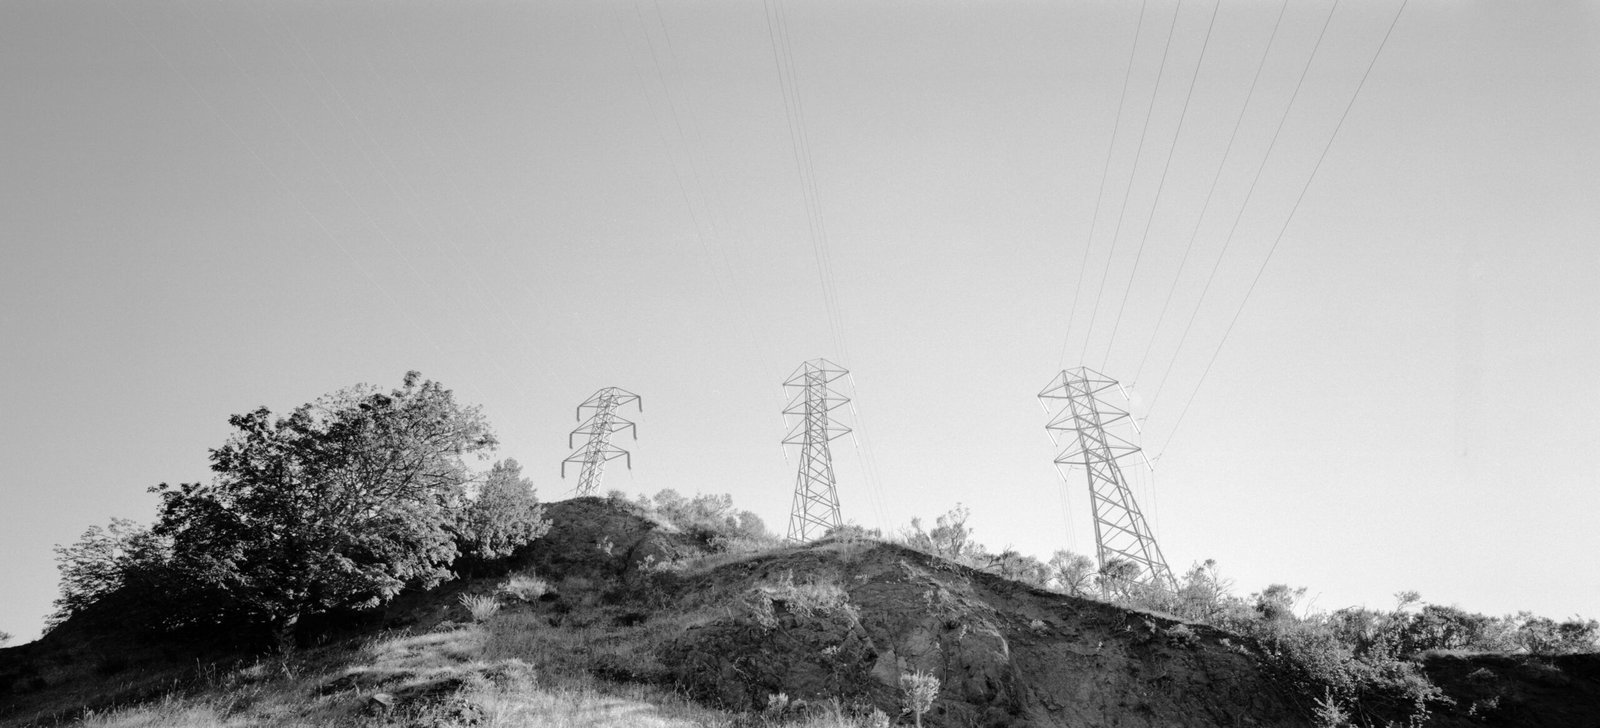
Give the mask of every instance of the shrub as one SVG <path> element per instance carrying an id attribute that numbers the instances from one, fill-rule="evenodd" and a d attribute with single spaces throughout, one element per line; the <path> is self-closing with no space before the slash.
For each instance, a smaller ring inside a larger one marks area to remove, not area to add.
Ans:
<path id="1" fill-rule="evenodd" d="M 1064 550 L 1057 550 L 1047 563 L 1056 590 L 1073 596 L 1083 596 L 1087 594 L 1093 582 L 1094 568 L 1093 561 L 1087 557 Z"/>
<path id="2" fill-rule="evenodd" d="M 1051 576 L 1051 568 L 1034 557 L 1022 554 L 1012 549 L 1008 549 L 997 555 L 989 558 L 984 570 L 1010 580 L 1022 582 L 1039 588 L 1044 589 Z"/>
<path id="3" fill-rule="evenodd" d="M 520 574 L 512 577 L 498 587 L 498 593 L 523 602 L 534 602 L 551 591 L 548 581 L 534 575 Z"/>
<path id="4" fill-rule="evenodd" d="M 915 517 L 904 534 L 906 546 L 959 563 L 965 563 L 962 558 L 981 548 L 971 539 L 971 530 L 966 526 L 971 514 L 970 508 L 958 503 L 951 511 L 936 518 L 934 529 L 924 531 L 921 520 Z"/>
<path id="5" fill-rule="evenodd" d="M 1198 637 L 1192 629 L 1185 624 L 1179 623 L 1166 629 L 1165 634 L 1170 644 L 1183 647 L 1189 646 L 1194 644 L 1198 641 Z"/>
<path id="6" fill-rule="evenodd" d="M 869 529 L 853 522 L 828 530 L 822 539 L 846 543 L 869 542 L 881 542 L 885 540 L 883 532 L 879 529 Z"/>
<path id="7" fill-rule="evenodd" d="M 753 512 L 736 510 L 729 495 L 698 494 L 692 498 L 686 498 L 674 490 L 666 489 L 657 493 L 654 497 L 640 496 L 637 504 L 646 516 L 690 536 L 709 549 L 715 551 L 746 539 L 762 542 L 775 542 L 760 518 Z"/>
<path id="8" fill-rule="evenodd" d="M 1316 728 L 1342 728 L 1349 725 L 1349 715 L 1338 703 L 1333 696 L 1331 690 L 1325 689 L 1323 698 L 1315 700 L 1313 714 L 1316 720 Z"/>
<path id="9" fill-rule="evenodd" d="M 1102 594 L 1113 600 L 1136 601 L 1144 596 L 1139 580 L 1141 569 L 1134 561 L 1122 558 L 1111 558 L 1101 565 L 1095 580 Z"/>
<path id="10" fill-rule="evenodd" d="M 859 616 L 855 608 L 850 602 L 848 593 L 836 583 L 829 581 L 812 581 L 797 585 L 790 570 L 774 584 L 758 587 L 757 590 L 767 603 L 783 603 L 788 611 L 803 617 L 818 615 L 844 615 L 853 620 Z"/>
<path id="11" fill-rule="evenodd" d="M 940 681 L 932 675 L 919 670 L 911 674 L 901 675 L 900 680 L 902 695 L 902 705 L 905 711 L 913 714 L 916 726 L 922 726 L 922 715 L 929 711 L 940 690 Z"/>
<path id="12" fill-rule="evenodd" d="M 1458 608 L 1430 604 L 1424 606 L 1414 615 L 1407 619 L 1400 633 L 1402 654 L 1412 654 L 1428 650 L 1458 650 L 1482 644 L 1490 630 L 1492 619 L 1481 614 L 1472 614 Z"/>
<path id="13" fill-rule="evenodd" d="M 1169 611 L 1183 618 L 1197 621 L 1214 622 L 1238 606 L 1231 595 L 1232 581 L 1221 576 L 1215 561 L 1208 559 L 1201 563 L 1193 565 L 1180 580 Z"/>
<path id="14" fill-rule="evenodd" d="M 459 599 L 460 604 L 466 608 L 475 622 L 483 622 L 494 616 L 501 609 L 501 604 L 491 595 L 474 595 L 462 594 Z"/>
<path id="15" fill-rule="evenodd" d="M 494 464 L 475 496 L 460 510 L 456 524 L 458 548 L 463 555 L 486 560 L 509 556 L 519 547 L 532 542 L 549 531 L 550 522 L 545 516 L 531 482 L 521 474 L 521 466 L 514 460 L 508 459 Z"/>
<path id="16" fill-rule="evenodd" d="M 90 527 L 72 547 L 56 545 L 60 595 L 54 602 L 55 611 L 46 619 L 47 629 L 52 629 L 73 616 L 102 603 L 108 611 L 116 611 L 119 620 L 145 627 L 171 626 L 183 621 L 181 614 L 189 581 L 173 561 L 173 541 L 127 519 L 113 519 L 107 527 Z"/>
<path id="17" fill-rule="evenodd" d="M 1600 622 L 1578 618 L 1559 623 L 1544 617 L 1532 617 L 1525 613 L 1520 616 L 1521 624 L 1516 631 L 1515 638 L 1520 647 L 1533 655 L 1557 655 L 1596 651 L 1597 639 L 1600 635 Z"/>

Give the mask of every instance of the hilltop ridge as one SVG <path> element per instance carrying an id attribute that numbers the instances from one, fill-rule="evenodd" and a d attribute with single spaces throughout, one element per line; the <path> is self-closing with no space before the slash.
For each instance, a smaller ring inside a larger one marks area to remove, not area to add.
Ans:
<path id="1" fill-rule="evenodd" d="M 641 725 L 645 713 L 659 725 L 870 725 L 882 717 L 909 724 L 899 707 L 899 676 L 919 671 L 938 677 L 941 689 L 923 723 L 932 726 L 1316 726 L 1317 696 L 1283 671 L 1268 645 L 1214 627 L 1036 588 L 895 544 L 860 538 L 827 539 L 807 546 L 720 552 L 712 537 L 653 520 L 626 503 L 600 498 L 577 498 L 545 505 L 553 526 L 543 537 L 514 555 L 431 590 L 409 592 L 382 608 L 307 625 L 309 646 L 291 654 L 248 655 L 219 644 L 162 644 L 120 632 L 107 615 L 76 616 L 36 643 L 0 650 L 0 724 L 14 727 L 80 720 L 87 725 L 331 725 L 354 726 L 541 725 L 575 695 L 593 695 L 570 725 Z M 1600 712 L 1600 654 L 1558 657 L 1434 655 L 1422 664 L 1445 697 L 1431 706 L 1426 725 L 1593 725 Z M 1411 706 L 1371 703 L 1353 717 L 1365 725 L 1404 724 Z M 518 574 L 546 585 L 518 596 L 504 590 Z M 492 597 L 495 608 L 474 616 L 463 598 Z M 632 704 L 633 723 L 594 706 Z"/>

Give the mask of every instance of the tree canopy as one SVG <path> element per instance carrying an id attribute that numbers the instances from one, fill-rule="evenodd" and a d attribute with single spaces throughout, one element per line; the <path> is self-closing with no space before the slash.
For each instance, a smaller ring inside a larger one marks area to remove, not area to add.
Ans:
<path id="1" fill-rule="evenodd" d="M 365 386 L 342 390 L 278 417 L 264 407 L 229 418 L 235 434 L 222 446 L 210 451 L 215 478 L 211 483 L 156 486 L 162 500 L 154 533 L 172 539 L 174 560 L 222 608 L 246 619 L 288 630 L 303 616 L 336 608 L 376 606 L 411 584 L 431 586 L 446 578 L 457 551 L 451 528 L 470 477 L 463 458 L 491 449 L 496 442 L 479 408 L 461 406 L 443 386 L 409 371 L 401 387 L 386 394 Z"/>

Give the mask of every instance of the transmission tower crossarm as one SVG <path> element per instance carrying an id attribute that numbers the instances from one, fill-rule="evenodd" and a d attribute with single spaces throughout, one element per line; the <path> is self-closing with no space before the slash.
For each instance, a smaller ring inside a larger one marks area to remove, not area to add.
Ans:
<path id="1" fill-rule="evenodd" d="M 783 444 L 800 446 L 800 455 L 792 503 L 788 540 L 797 543 L 809 542 L 842 524 L 834 469 L 829 442 L 851 431 L 830 415 L 833 410 L 847 403 L 848 399 L 831 388 L 829 384 L 847 375 L 847 369 L 821 358 L 803 362 L 782 385 L 798 390 L 782 412 L 798 419 L 783 439 Z"/>
<path id="2" fill-rule="evenodd" d="M 569 448 L 577 436 L 583 435 L 587 442 L 562 461 L 561 473 L 564 479 L 568 463 L 580 464 L 582 468 L 575 492 L 580 496 L 593 495 L 599 488 L 606 463 L 619 457 L 624 458 L 627 466 L 631 469 L 631 453 L 611 445 L 611 438 L 617 431 L 625 429 L 637 440 L 637 424 L 616 415 L 617 408 L 632 403 L 642 411 L 642 399 L 636 394 L 617 387 L 606 387 L 597 391 L 577 407 L 577 418 L 581 423 L 569 433 Z M 591 412 L 588 418 L 584 418 L 585 409 Z"/>
<path id="3" fill-rule="evenodd" d="M 1174 590 L 1176 585 L 1170 569 L 1122 473 L 1119 460 L 1142 450 L 1139 446 L 1106 431 L 1106 426 L 1132 419 L 1130 414 L 1106 402 L 1100 393 L 1120 386 L 1117 381 L 1085 367 L 1061 371 L 1038 395 L 1041 400 L 1061 400 L 1065 402 L 1045 426 L 1055 440 L 1054 432 L 1073 433 L 1054 461 L 1058 465 L 1080 465 L 1084 467 L 1090 491 L 1097 555 L 1102 569 L 1106 569 L 1115 558 L 1131 562 L 1138 570 L 1137 580 L 1160 589 Z"/>

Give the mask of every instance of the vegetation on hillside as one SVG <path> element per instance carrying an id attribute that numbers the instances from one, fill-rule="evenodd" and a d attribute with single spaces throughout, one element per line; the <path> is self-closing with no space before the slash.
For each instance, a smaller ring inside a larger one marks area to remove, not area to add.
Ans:
<path id="1" fill-rule="evenodd" d="M 77 544 L 57 548 L 62 588 L 51 626 L 93 609 L 114 610 L 120 619 L 156 632 L 228 631 L 292 645 L 297 625 L 307 616 L 379 606 L 409 587 L 429 588 L 450 577 L 459 557 L 478 561 L 504 557 L 548 528 L 532 489 L 513 460 L 496 464 L 480 484 L 465 465 L 469 457 L 485 457 L 496 441 L 479 408 L 459 405 L 450 391 L 412 371 L 398 388 L 386 393 L 366 385 L 345 389 L 276 417 L 265 406 L 230 418 L 233 436 L 211 452 L 212 481 L 153 487 L 161 500 L 156 522 L 147 528 L 122 519 L 87 531 Z"/>
<path id="2" fill-rule="evenodd" d="M 638 542 L 618 545 L 610 535 L 567 536 L 566 570 L 534 569 L 538 543 L 555 525 L 515 460 L 500 461 L 476 475 L 467 461 L 487 459 L 496 439 L 479 409 L 457 403 L 450 391 L 412 371 L 388 393 L 366 385 L 341 390 L 278 416 L 264 407 L 230 418 L 233 434 L 211 453 L 212 480 L 151 488 L 161 498 L 157 518 L 148 526 L 121 519 L 90 528 L 75 544 L 57 547 L 62 589 L 49 625 L 96 619 L 151 642 L 226 644 L 234 655 L 270 655 L 208 668 L 154 692 L 168 697 L 145 706 L 82 716 L 87 725 L 518 725 L 535 713 L 600 710 L 602 689 L 656 705 L 657 725 L 786 725 L 842 728 L 922 721 L 940 698 L 940 679 L 901 664 L 898 717 L 859 700 L 870 664 L 860 607 L 837 576 L 797 578 L 792 568 L 734 588 L 703 581 L 715 569 L 798 552 L 770 533 L 756 514 L 735 508 L 729 495 L 683 495 L 671 489 L 631 498 L 617 491 L 587 507 L 628 515 Z M 858 553 L 886 542 L 925 553 L 956 573 L 982 572 L 1029 587 L 1137 610 L 1167 621 L 1131 617 L 1124 628 L 1178 647 L 1198 644 L 1201 632 L 1261 662 L 1326 725 L 1377 724 L 1384 716 L 1407 715 L 1419 722 L 1447 700 L 1418 660 L 1437 651 L 1513 653 L 1541 656 L 1597 651 L 1600 621 L 1474 614 L 1402 592 L 1394 609 L 1302 610 L 1305 589 L 1280 584 L 1240 597 L 1212 560 L 1190 567 L 1172 590 L 1152 589 L 1130 579 L 1130 564 L 1058 551 L 1045 560 L 1010 549 L 993 552 L 974 538 L 968 508 L 960 504 L 928 525 L 918 518 L 895 536 L 851 525 L 833 531 L 809 553 Z M 691 626 L 737 647 L 751 629 L 765 635 L 790 620 L 843 631 L 847 639 L 808 656 L 831 681 L 831 704 L 778 692 L 728 713 L 697 707 L 655 688 L 617 688 L 617 681 L 665 685 L 709 666 L 676 639 Z M 330 633 L 311 619 L 371 614 L 405 594 L 432 600 L 448 613 L 360 645 L 312 647 Z M 128 658 L 109 657 L 94 668 L 102 676 L 125 671 Z M 220 687 L 235 691 L 225 705 L 214 693 Z M 667 541 L 649 541 L 644 530 L 668 535 Z M 900 562 L 907 575 L 930 569 Z M 295 700 L 308 691 L 320 696 L 307 704 Z M 379 704 L 356 705 L 357 694 Z"/>
<path id="3" fill-rule="evenodd" d="M 1222 576 L 1214 560 L 1194 565 L 1179 578 L 1176 591 L 1150 588 L 1129 578 L 1130 564 L 1113 560 L 1096 570 L 1089 558 L 1059 550 L 1047 562 L 1010 550 L 994 553 L 973 539 L 967 524 L 971 510 L 959 504 L 928 529 L 916 518 L 898 539 L 907 546 L 977 569 L 1060 593 L 1102 599 L 1126 607 L 1171 615 L 1185 620 L 1212 625 L 1258 641 L 1285 677 L 1308 695 L 1323 696 L 1325 713 L 1343 715 L 1347 708 L 1359 716 L 1376 707 L 1392 714 L 1397 706 L 1409 706 L 1412 716 L 1421 720 L 1443 694 L 1430 682 L 1415 659 L 1431 652 L 1512 653 L 1547 656 L 1600 651 L 1600 621 L 1576 617 L 1560 622 L 1526 612 L 1498 617 L 1468 612 L 1457 607 L 1423 603 L 1416 592 L 1400 592 L 1395 610 L 1350 607 L 1328 612 L 1296 612 L 1307 588 L 1276 584 L 1244 597 L 1234 595 L 1232 581 Z"/>

